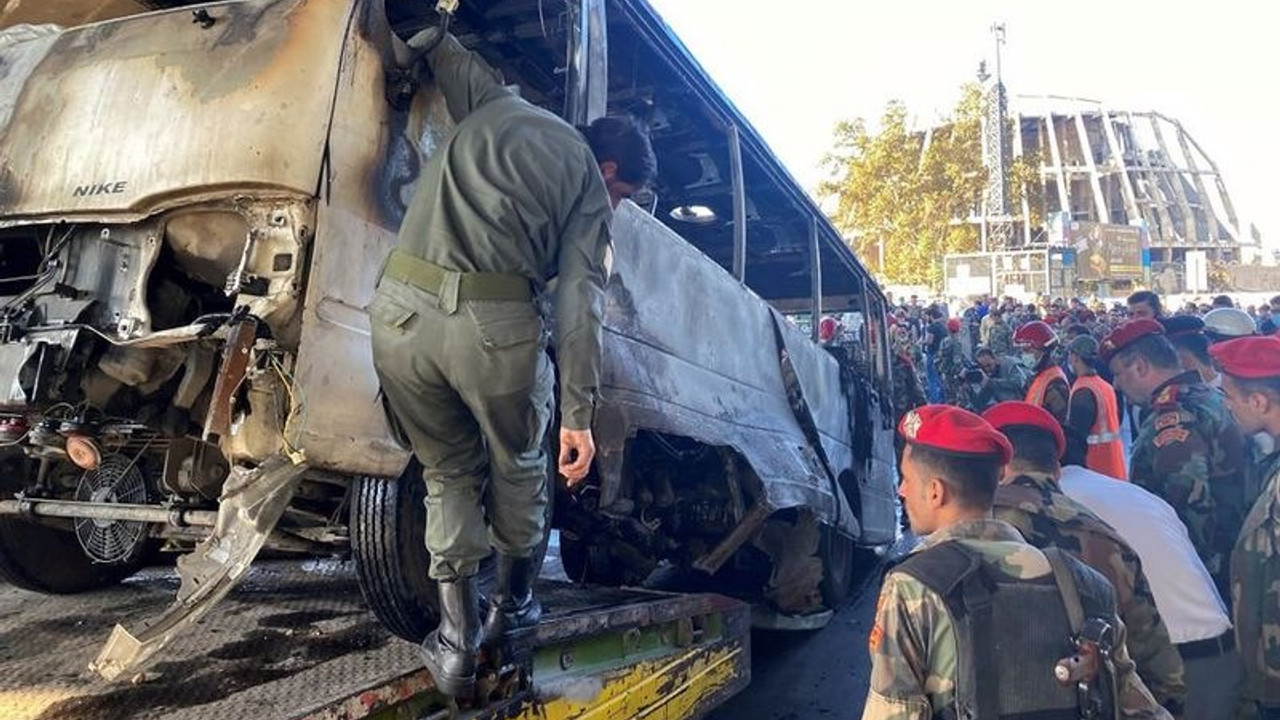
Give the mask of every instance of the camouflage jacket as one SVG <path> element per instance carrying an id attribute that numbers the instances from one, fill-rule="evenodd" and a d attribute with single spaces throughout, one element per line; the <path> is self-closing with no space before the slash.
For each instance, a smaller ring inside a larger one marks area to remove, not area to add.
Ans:
<path id="1" fill-rule="evenodd" d="M 994 323 L 988 337 L 988 346 L 997 358 L 1008 357 L 1013 351 L 1012 330 L 1006 321 L 1001 320 Z"/>
<path id="2" fill-rule="evenodd" d="M 943 383 L 958 383 L 958 377 L 965 367 L 965 359 L 962 345 L 958 335 L 948 335 L 940 344 L 938 352 L 935 357 L 935 362 Z"/>
<path id="3" fill-rule="evenodd" d="M 1029 543 L 1039 548 L 1056 547 L 1073 555 L 1102 574 L 1115 588 L 1119 614 L 1128 629 L 1128 650 L 1144 682 L 1158 701 L 1172 712 L 1180 713 L 1186 692 L 1181 658 L 1157 609 L 1155 600 L 1137 554 L 1113 529 L 1089 510 L 1063 493 L 1052 476 L 1036 473 L 1026 473 L 999 487 L 995 499 L 994 516 L 1014 526 Z"/>
<path id="4" fill-rule="evenodd" d="M 879 598 L 869 644 L 872 665 L 869 689 L 862 720 L 930 720 L 953 705 L 958 652 L 955 630 L 943 599 L 908 574 L 891 571 L 886 577 Z M 1004 522 L 988 518 L 964 521 L 938 531 L 927 537 L 919 552 L 947 540 L 961 540 L 1004 573 L 1021 578 L 1040 578 L 1053 572 L 1042 552 L 1022 541 L 1016 530 Z M 1117 617 L 1113 624 L 1116 630 L 1114 659 L 1123 718 L 1170 718 L 1167 712 L 1157 704 L 1137 674 L 1125 648 L 1123 623 Z"/>
<path id="5" fill-rule="evenodd" d="M 1229 597 L 1228 561 L 1240 530 L 1247 505 L 1244 494 L 1246 481 L 1246 449 L 1244 437 L 1226 406 L 1223 394 L 1201 383 L 1199 375 L 1193 371 L 1177 376 L 1154 390 L 1151 409 L 1145 416 L 1133 447 L 1130 472 L 1131 481 L 1160 496 L 1170 504 L 1187 527 L 1191 539 L 1224 598 Z"/>
<path id="6" fill-rule="evenodd" d="M 991 405 L 1008 400 L 1023 400 L 1026 395 L 1029 379 L 1023 369 L 1009 357 L 999 358 L 998 367 L 994 376 L 987 376 L 986 381 L 979 386 L 971 388 L 967 396 L 968 407 L 976 412 L 981 412 Z"/>
<path id="7" fill-rule="evenodd" d="M 1234 622 L 1238 648 L 1245 667 L 1244 696 L 1266 706 L 1280 707 L 1280 453 L 1274 453 L 1265 459 L 1261 467 L 1266 474 L 1265 484 L 1247 517 L 1231 557 L 1231 572 Z"/>
<path id="8" fill-rule="evenodd" d="M 919 378 L 909 358 L 901 352 L 894 352 L 892 365 L 893 399 L 895 415 L 899 418 L 907 412 L 926 403 L 924 391 Z"/>

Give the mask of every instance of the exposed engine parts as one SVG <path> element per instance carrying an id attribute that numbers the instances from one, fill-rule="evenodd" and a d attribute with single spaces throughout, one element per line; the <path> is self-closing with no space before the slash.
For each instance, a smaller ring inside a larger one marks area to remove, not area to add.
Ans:
<path id="1" fill-rule="evenodd" d="M 598 490 L 589 484 L 557 508 L 562 528 L 562 554 L 568 574 L 579 580 L 651 586 L 669 589 L 696 587 L 710 575 L 740 592 L 759 595 L 784 612 L 803 614 L 822 609 L 818 585 L 824 574 L 818 554 L 818 525 L 810 514 L 764 522 L 770 515 L 767 506 L 748 506 L 741 479 L 750 474 L 735 451 L 652 432 L 639 432 L 628 447 L 626 475 L 631 495 L 600 508 Z M 734 554 L 740 543 L 716 559 L 721 544 L 731 542 L 739 529 L 756 540 L 745 545 L 747 552 Z"/>
<path id="2" fill-rule="evenodd" d="M 136 459 L 121 454 L 110 454 L 95 468 L 85 472 L 78 483 L 75 496 L 77 501 L 104 504 L 110 503 L 145 504 L 149 501 L 147 486 Z M 129 560 L 142 550 L 148 535 L 146 522 L 79 518 L 75 520 L 76 536 L 86 554 L 96 562 L 117 563 Z"/>
<path id="3" fill-rule="evenodd" d="M 0 500 L 0 515 L 19 514 L 57 525 L 65 517 L 87 556 L 97 563 L 131 563 L 148 541 L 197 538 L 191 527 L 213 525 L 208 517 L 236 460 L 256 462 L 285 448 L 298 457 L 285 434 L 289 418 L 300 409 L 301 392 L 293 388 L 292 369 L 300 327 L 298 312 L 314 209 L 311 201 L 234 198 L 117 226 L 59 225 L 21 227 L 0 231 L 0 348 L 0 408 L 0 452 L 26 454 L 26 480 L 10 500 Z M 304 527 L 325 526 L 307 517 Z"/>

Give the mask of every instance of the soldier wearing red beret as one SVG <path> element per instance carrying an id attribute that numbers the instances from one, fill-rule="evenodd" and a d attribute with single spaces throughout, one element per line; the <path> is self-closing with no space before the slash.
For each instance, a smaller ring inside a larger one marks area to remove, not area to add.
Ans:
<path id="1" fill-rule="evenodd" d="M 1125 627 L 1115 615 L 1115 592 L 1105 578 L 1068 554 L 1039 550 L 1025 542 L 1012 526 L 992 517 L 992 501 L 1003 467 L 1013 455 L 1010 442 L 984 419 L 955 406 L 927 405 L 906 414 L 898 426 L 904 445 L 899 492 L 914 532 L 925 537 L 921 547 L 888 573 L 882 588 L 869 641 L 873 669 L 862 720 L 941 717 L 995 717 L 1071 716 L 1084 710 L 1074 684 L 1063 685 L 1053 678 L 1054 664 L 1077 651 L 1067 639 L 1080 630 L 1078 617 L 1066 608 L 1079 608 L 1083 618 L 1103 620 L 1116 630 L 1110 683 L 1089 678 L 1104 718 L 1120 712 L 1131 718 L 1169 718 L 1136 674 L 1125 645 Z M 1103 687 L 1114 688 L 1117 694 L 1100 692 Z"/>
<path id="2" fill-rule="evenodd" d="M 1182 369 L 1176 352 L 1158 321 L 1143 319 L 1124 323 L 1104 339 L 1099 352 L 1113 373 L 1115 386 L 1134 402 L 1147 409 L 1133 447 L 1130 462 L 1130 480 L 1166 500 L 1182 519 L 1196 548 L 1224 599 L 1229 597 L 1229 557 L 1242 523 L 1245 510 L 1246 445 L 1241 430 L 1229 411 L 1222 393 L 1202 383 L 1199 373 Z"/>
<path id="3" fill-rule="evenodd" d="M 1181 715 L 1187 692 L 1182 661 L 1158 610 L 1152 591 L 1137 554 L 1115 530 L 1082 505 L 1068 497 L 1059 486 L 1060 461 L 1067 448 L 1064 430 L 1052 415 L 1043 408 L 1024 402 L 1003 402 L 984 412 L 981 416 L 1006 435 L 1015 451 L 995 494 L 994 517 L 1015 527 L 1029 543 L 1041 549 L 1056 548 L 1071 554 L 1103 575 L 1115 587 L 1119 614 L 1129 632 L 1128 649 L 1141 677 L 1159 703 L 1176 715 Z"/>
<path id="4" fill-rule="evenodd" d="M 1258 706 L 1259 716 L 1265 720 L 1280 719 L 1280 602 L 1280 519 L 1280 455 L 1279 451 L 1257 461 L 1251 477 L 1256 479 L 1251 485 L 1256 495 L 1231 554 L 1231 590 L 1234 601 L 1232 610 L 1237 642 L 1245 667 L 1245 697 Z M 1280 337 L 1256 335 L 1212 345 L 1210 351 L 1222 374 L 1227 405 L 1245 433 L 1265 432 L 1280 439 Z"/>

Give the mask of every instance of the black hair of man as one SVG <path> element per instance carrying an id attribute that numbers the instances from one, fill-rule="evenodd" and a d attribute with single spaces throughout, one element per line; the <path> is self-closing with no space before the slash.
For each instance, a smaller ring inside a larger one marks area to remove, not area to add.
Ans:
<path id="1" fill-rule="evenodd" d="M 1235 304 L 1230 297 L 1224 294 L 1225 295 L 1218 295 L 1213 298 L 1211 302 L 1213 308 L 1234 308 Z"/>
<path id="2" fill-rule="evenodd" d="M 969 509 L 988 510 L 993 506 L 994 498 L 1003 467 L 998 458 L 958 454 L 939 450 L 928 446 L 912 445 L 912 459 L 939 476 L 956 492 L 959 504 Z"/>
<path id="3" fill-rule="evenodd" d="M 1153 367 L 1166 370 L 1180 368 L 1180 363 L 1174 347 L 1164 335 L 1147 335 L 1137 339 L 1116 354 L 1123 364 L 1129 365 L 1137 358 L 1142 357 Z"/>
<path id="4" fill-rule="evenodd" d="M 583 133 L 598 163 L 613 162 L 617 164 L 617 176 L 619 180 L 640 187 L 648 185 L 657 175 L 657 161 L 647 135 L 634 118 L 628 115 L 601 117 L 594 121 Z"/>
<path id="5" fill-rule="evenodd" d="M 975 359 L 982 356 L 989 356 L 996 357 L 993 351 L 988 347 L 984 346 L 980 346 L 975 352 Z"/>
<path id="6" fill-rule="evenodd" d="M 1190 353 L 1200 363 L 1208 366 L 1212 366 L 1212 359 L 1209 353 L 1210 339 L 1203 334 L 1198 332 L 1178 335 L 1168 338 L 1175 350 L 1181 350 Z"/>
<path id="7" fill-rule="evenodd" d="M 1091 335 L 1091 330 L 1089 326 L 1082 323 L 1073 323 L 1067 327 L 1066 332 L 1067 334 L 1076 336 Z"/>
<path id="8" fill-rule="evenodd" d="M 1127 298 L 1127 305 L 1144 304 L 1149 306 L 1157 317 L 1162 314 L 1162 308 L 1159 296 L 1154 291 L 1136 291 Z"/>
<path id="9" fill-rule="evenodd" d="M 1280 295 L 1278 295 L 1273 297 L 1269 300 L 1268 304 L 1273 308 L 1280 306 Z"/>
<path id="10" fill-rule="evenodd" d="M 1060 467 L 1056 442 L 1053 435 L 1041 428 L 1028 425 L 1007 425 L 999 429 L 1009 440 L 1014 449 L 1012 462 L 1016 463 L 1023 469 L 1044 473 L 1055 474 Z"/>

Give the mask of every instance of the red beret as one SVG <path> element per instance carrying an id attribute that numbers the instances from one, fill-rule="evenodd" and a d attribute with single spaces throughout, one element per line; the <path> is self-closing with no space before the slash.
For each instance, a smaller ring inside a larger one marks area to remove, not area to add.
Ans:
<path id="1" fill-rule="evenodd" d="M 949 332 L 958 332 L 960 329 L 960 321 L 955 318 L 950 318 L 947 323 L 947 328 Z"/>
<path id="2" fill-rule="evenodd" d="M 1225 374 L 1244 379 L 1259 379 L 1280 377 L 1280 337 L 1273 336 L 1247 336 L 1214 344 L 1208 348 L 1217 365 Z"/>
<path id="3" fill-rule="evenodd" d="M 1012 456 L 1012 448 L 1006 437 L 978 415 L 952 405 L 933 404 L 920 407 L 905 414 L 900 422 L 898 430 L 906 442 L 953 454 L 977 457 L 998 457 L 1001 463 L 1008 463 Z"/>
<path id="4" fill-rule="evenodd" d="M 1140 319 L 1126 322 L 1122 324 L 1105 337 L 1099 348 L 1100 359 L 1105 363 L 1109 363 L 1116 353 L 1137 340 L 1148 335 L 1162 335 L 1165 331 L 1160 322 L 1150 319 Z"/>
<path id="5" fill-rule="evenodd" d="M 1055 417 L 1042 407 L 1021 401 L 1005 401 L 994 406 L 983 413 L 982 417 L 994 427 L 1000 430 L 1013 426 L 1028 426 L 1047 432 L 1053 436 L 1059 459 L 1066 451 L 1066 441 L 1063 429 Z"/>

